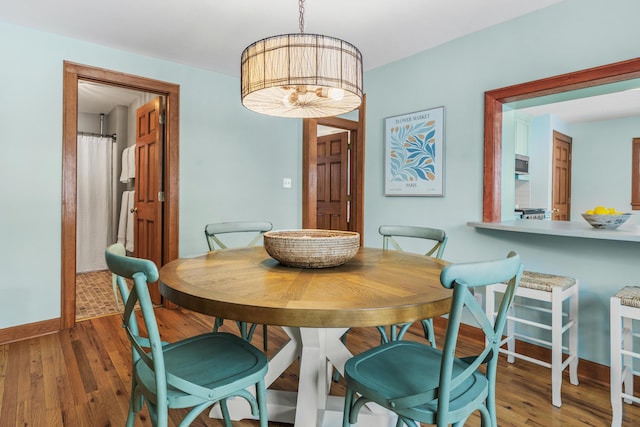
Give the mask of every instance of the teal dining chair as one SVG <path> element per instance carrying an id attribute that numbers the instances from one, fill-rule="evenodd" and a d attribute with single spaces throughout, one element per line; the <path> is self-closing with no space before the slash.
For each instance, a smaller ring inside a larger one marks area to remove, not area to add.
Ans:
<path id="1" fill-rule="evenodd" d="M 399 243 L 394 237 L 401 238 L 409 238 L 422 239 L 428 242 L 429 248 L 424 256 L 433 256 L 435 253 L 435 258 L 442 259 L 448 238 L 445 231 L 434 228 L 414 226 L 392 225 L 380 225 L 379 232 L 383 237 L 383 249 L 388 250 L 390 245 L 396 250 L 404 251 Z M 388 333 L 385 326 L 378 326 L 377 328 L 381 336 L 381 343 L 402 339 L 412 323 L 408 323 L 400 325 L 390 325 Z M 423 319 L 421 322 L 425 339 L 427 339 L 433 347 L 436 347 L 435 333 L 432 319 Z M 339 372 L 334 369 L 333 378 L 334 383 L 339 380 Z M 342 336 L 341 341 L 346 344 L 348 331 Z"/>
<path id="2" fill-rule="evenodd" d="M 403 250 L 396 238 L 403 238 L 422 239 L 429 242 L 430 247 L 424 255 L 442 259 L 448 238 L 444 230 L 433 228 L 417 226 L 391 225 L 380 225 L 379 232 L 383 237 L 383 249 L 388 250 L 390 246 L 397 250 Z M 383 342 L 401 339 L 406 331 L 411 325 L 411 323 L 402 325 L 391 325 L 389 334 L 386 333 L 386 329 L 380 325 L 378 328 L 382 337 Z M 436 347 L 435 333 L 433 325 L 433 319 L 423 319 L 421 322 L 425 338 L 430 342 L 433 347 Z"/>
<path id="3" fill-rule="evenodd" d="M 230 222 L 225 222 L 211 223 L 206 225 L 204 231 L 210 252 L 217 249 L 228 249 L 229 242 L 224 243 L 219 235 L 225 234 L 230 235 L 237 235 L 243 233 L 248 233 L 253 235 L 252 239 L 243 246 L 255 246 L 261 239 L 265 232 L 272 230 L 273 226 L 271 222 L 265 221 L 257 221 L 253 222 L 247 221 L 234 221 Z M 249 341 L 252 340 L 257 325 L 253 324 L 249 326 L 246 322 L 236 321 L 239 329 L 241 337 Z M 263 325 L 263 347 L 266 352 L 268 348 L 267 325 Z M 217 332 L 224 322 L 224 318 L 215 318 L 213 332 Z"/>
<path id="4" fill-rule="evenodd" d="M 486 427 L 497 427 L 495 396 L 498 347 L 507 318 L 507 311 L 513 301 L 523 269 L 519 256 L 512 251 L 505 259 L 471 263 L 450 264 L 443 269 L 440 279 L 443 288 L 454 289 L 443 348 L 440 350 L 420 342 L 402 340 L 388 342 L 352 357 L 345 365 L 346 394 L 344 406 L 343 427 L 356 423 L 359 411 L 367 403 L 374 402 L 398 415 L 396 426 L 419 427 L 419 423 L 432 424 L 442 427 L 450 425 L 463 426 L 468 417 L 476 411 L 480 412 L 482 425 Z M 458 333 L 464 312 L 472 314 L 485 336 L 484 347 L 479 354 L 463 357 L 458 346 Z M 474 299 L 473 288 L 483 287 L 494 283 L 508 283 L 494 323 L 488 318 L 480 304 Z"/>
<path id="5" fill-rule="evenodd" d="M 205 226 L 205 234 L 209 248 L 209 250 L 216 250 L 216 246 L 220 249 L 228 249 L 228 243 L 224 243 L 219 236 L 222 234 L 245 233 L 251 233 L 254 237 L 247 243 L 243 246 L 254 246 L 259 242 L 265 232 L 271 231 L 273 227 L 272 223 L 267 221 L 257 221 L 253 222 L 247 221 L 233 221 L 227 222 L 210 223 Z"/>
<path id="6" fill-rule="evenodd" d="M 188 426 L 205 410 L 218 402 L 223 415 L 225 427 L 232 427 L 226 399 L 240 397 L 248 401 L 254 415 L 259 417 L 261 427 L 267 427 L 265 377 L 267 370 L 267 360 L 264 354 L 248 342 L 233 334 L 212 332 L 188 338 L 172 343 L 165 343 L 161 341 L 154 310 L 148 290 L 148 283 L 157 281 L 159 277 L 157 268 L 153 261 L 125 256 L 124 245 L 118 243 L 107 248 L 105 255 L 108 268 L 116 276 L 117 286 L 124 304 L 123 327 L 132 347 L 132 385 L 127 423 L 127 427 L 134 427 L 136 415 L 146 402 L 153 426 L 164 427 L 168 426 L 168 410 L 178 408 L 192 408 L 181 421 L 179 426 Z M 131 290 L 125 279 L 130 279 L 134 282 Z M 141 316 L 136 315 L 136 304 L 140 306 Z M 143 327 L 138 326 L 138 317 L 142 319 Z M 255 387 L 255 396 L 249 391 Z"/>

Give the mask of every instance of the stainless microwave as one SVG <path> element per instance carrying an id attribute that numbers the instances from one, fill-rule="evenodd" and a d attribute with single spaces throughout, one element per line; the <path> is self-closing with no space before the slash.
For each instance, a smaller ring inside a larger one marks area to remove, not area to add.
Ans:
<path id="1" fill-rule="evenodd" d="M 529 173 L 529 157 L 527 156 L 516 154 L 515 157 L 515 174 L 522 175 L 530 174 Z"/>

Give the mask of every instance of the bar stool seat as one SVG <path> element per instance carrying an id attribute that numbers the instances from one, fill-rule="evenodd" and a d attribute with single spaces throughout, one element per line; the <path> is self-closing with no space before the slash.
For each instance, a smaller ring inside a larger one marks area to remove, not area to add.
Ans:
<path id="1" fill-rule="evenodd" d="M 537 272 L 525 271 L 522 276 L 519 287 L 516 293 L 517 299 L 508 316 L 505 337 L 501 342 L 499 351 L 507 355 L 507 362 L 512 363 L 518 358 L 552 369 L 552 402 L 554 406 L 561 407 L 561 391 L 563 371 L 569 366 L 570 383 L 578 385 L 578 303 L 579 283 L 575 278 Z M 524 340 L 551 349 L 551 363 L 536 358 L 531 355 L 520 353 L 516 350 L 516 338 Z M 495 293 L 503 293 L 507 285 L 499 283 L 486 287 L 486 312 L 493 320 L 495 313 Z M 530 330 L 515 330 L 517 324 L 550 332 L 550 340 L 528 335 Z M 563 336 L 568 331 L 567 346 L 563 342 Z M 568 310 L 563 309 L 564 303 L 568 300 Z M 563 357 L 566 350 L 567 356 Z"/>
<path id="2" fill-rule="evenodd" d="M 623 414 L 623 402 L 640 404 L 640 396 L 634 397 L 634 376 L 640 376 L 640 372 L 634 371 L 634 359 L 640 360 L 640 353 L 634 351 L 634 338 L 640 338 L 640 333 L 634 332 L 633 325 L 634 320 L 640 321 L 640 286 L 626 286 L 610 298 L 610 331 L 611 353 L 610 382 L 610 390 L 612 410 L 612 427 L 621 426 Z"/>

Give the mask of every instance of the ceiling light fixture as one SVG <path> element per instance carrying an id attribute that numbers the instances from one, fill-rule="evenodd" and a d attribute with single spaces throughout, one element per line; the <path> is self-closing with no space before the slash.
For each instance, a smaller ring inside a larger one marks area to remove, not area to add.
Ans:
<path id="1" fill-rule="evenodd" d="M 363 79 L 362 56 L 359 50 L 351 44 L 337 38 L 321 35 L 304 33 L 304 0 L 299 0 L 299 34 L 285 34 L 262 39 L 248 46 L 243 52 L 241 58 L 241 94 L 242 104 L 250 110 L 267 115 L 295 118 L 309 118 L 335 116 L 349 112 L 359 107 L 362 100 L 362 85 Z"/>

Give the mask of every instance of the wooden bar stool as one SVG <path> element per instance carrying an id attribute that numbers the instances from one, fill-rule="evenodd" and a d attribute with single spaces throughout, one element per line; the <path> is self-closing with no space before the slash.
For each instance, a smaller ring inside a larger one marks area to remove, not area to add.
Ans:
<path id="1" fill-rule="evenodd" d="M 640 360 L 640 353 L 634 352 L 633 340 L 640 337 L 640 333 L 633 331 L 633 320 L 640 320 L 640 286 L 627 286 L 610 298 L 610 331 L 611 353 L 610 382 L 610 390 L 612 410 L 612 427 L 621 425 L 623 414 L 623 398 L 625 403 L 640 403 L 640 397 L 634 397 L 634 376 L 640 376 L 640 372 L 634 371 L 633 365 L 634 359 Z"/>
<path id="2" fill-rule="evenodd" d="M 561 388 L 563 371 L 569 365 L 570 381 L 574 386 L 578 384 L 577 368 L 578 364 L 578 297 L 579 285 L 576 279 L 564 276 L 525 271 L 516 294 L 518 298 L 507 318 L 506 337 L 501 341 L 499 351 L 507 355 L 507 361 L 513 364 L 515 357 L 552 369 L 552 402 L 554 406 L 561 407 Z M 517 352 L 515 341 L 516 337 L 551 349 L 551 363 Z M 486 288 L 486 312 L 492 320 L 495 315 L 495 293 L 504 293 L 506 284 L 494 284 Z M 516 324 L 537 328 L 550 332 L 551 341 L 527 335 L 524 331 L 516 331 Z M 568 332 L 567 347 L 563 343 L 563 335 Z M 563 310 L 563 304 L 568 299 L 568 310 Z M 550 323 L 542 323 L 550 317 Z M 536 304 L 532 301 L 538 301 L 544 304 Z M 568 352 L 565 359 L 563 352 Z"/>

